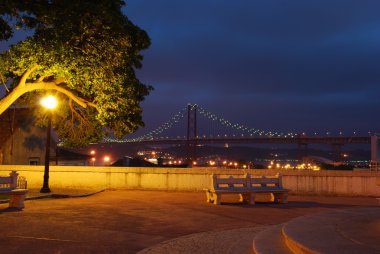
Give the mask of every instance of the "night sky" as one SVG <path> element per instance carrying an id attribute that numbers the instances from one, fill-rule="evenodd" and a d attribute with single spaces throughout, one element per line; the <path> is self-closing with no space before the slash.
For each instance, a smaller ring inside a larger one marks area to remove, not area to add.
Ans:
<path id="1" fill-rule="evenodd" d="M 200 0 L 185 1 L 171 0 L 128 0 L 125 12 L 133 22 L 148 32 L 152 41 L 151 47 L 143 53 L 145 57 L 142 70 L 138 71 L 139 79 L 156 88 L 143 104 L 146 129 L 153 129 L 191 101 L 233 122 L 260 129 L 287 132 L 340 132 L 347 134 L 380 131 L 380 14 L 380 1 L 352 0 L 300 1 Z"/>
<path id="2" fill-rule="evenodd" d="M 189 103 L 197 103 L 204 108 L 233 122 L 260 129 L 283 132 L 342 132 L 346 134 L 380 132 L 380 14 L 380 1 L 352 0 L 307 1 L 303 0 L 282 1 L 224 0 L 193 0 L 189 1 L 167 0 L 128 0 L 124 12 L 135 24 L 147 31 L 152 41 L 151 47 L 143 52 L 144 57 L 143 68 L 137 72 L 139 79 L 155 88 L 142 104 L 144 111 L 143 115 L 147 130 L 151 130 L 160 125 Z M 1 42 L 0 49 L 4 49 L 5 44 Z"/>

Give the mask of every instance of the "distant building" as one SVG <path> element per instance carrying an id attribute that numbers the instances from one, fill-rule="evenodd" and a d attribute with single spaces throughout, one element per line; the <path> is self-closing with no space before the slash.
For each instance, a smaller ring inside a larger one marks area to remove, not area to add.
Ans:
<path id="1" fill-rule="evenodd" d="M 46 144 L 46 129 L 36 126 L 32 115 L 30 109 L 26 108 L 10 108 L 0 115 L 0 164 L 5 165 L 43 165 L 45 160 Z M 90 155 L 85 155 L 70 151 L 61 148 L 57 149 L 57 143 L 52 137 L 50 147 L 50 165 L 89 165 Z"/>
<path id="2" fill-rule="evenodd" d="M 44 162 L 45 154 L 46 131 L 42 128 L 35 126 L 33 120 L 30 110 L 26 108 L 10 108 L 0 115 L 0 164 L 29 165 L 39 165 Z M 52 149 L 51 152 L 53 153 L 55 149 L 55 145 L 52 145 Z"/>
<path id="3" fill-rule="evenodd" d="M 61 148 L 57 148 L 56 151 L 56 156 L 51 157 L 51 165 L 68 166 L 85 166 L 89 165 L 90 162 L 92 157 L 91 155 L 83 154 Z"/>
<path id="4" fill-rule="evenodd" d="M 119 159 L 110 166 L 116 166 L 133 167 L 157 167 L 157 164 L 152 163 L 141 158 L 133 158 L 126 156 L 120 159 Z"/>

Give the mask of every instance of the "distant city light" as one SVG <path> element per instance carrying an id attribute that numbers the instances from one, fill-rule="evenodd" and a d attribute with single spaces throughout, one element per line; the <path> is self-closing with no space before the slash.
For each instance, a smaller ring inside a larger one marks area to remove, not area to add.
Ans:
<path id="1" fill-rule="evenodd" d="M 109 156 L 105 156 L 104 158 L 104 162 L 109 162 L 110 161 L 110 157 Z"/>

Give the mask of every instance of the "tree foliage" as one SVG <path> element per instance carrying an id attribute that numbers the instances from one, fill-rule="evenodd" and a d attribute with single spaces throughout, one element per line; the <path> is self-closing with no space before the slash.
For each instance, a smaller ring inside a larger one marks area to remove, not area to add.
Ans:
<path id="1" fill-rule="evenodd" d="M 151 45 L 147 33 L 135 25 L 121 12 L 123 1 L 115 0 L 37 0 L 33 1 L 5 0 L 0 9 L 3 19 L 0 20 L 1 34 L 0 38 L 6 39 L 12 35 L 12 25 L 25 29 L 34 29 L 34 35 L 10 47 L 10 49 L 0 55 L 0 72 L 1 78 L 10 84 L 10 90 L 6 97 L 0 101 L 0 113 L 2 102 L 4 108 L 21 96 L 17 102 L 35 106 L 37 99 L 48 91 L 53 91 L 59 97 L 60 107 L 55 112 L 54 128 L 65 146 L 74 147 L 84 146 L 91 142 L 97 142 L 105 135 L 112 134 L 119 138 L 134 131 L 139 127 L 143 126 L 140 103 L 149 93 L 152 88 L 141 83 L 135 75 L 135 68 L 140 68 L 142 58 L 141 51 Z"/>

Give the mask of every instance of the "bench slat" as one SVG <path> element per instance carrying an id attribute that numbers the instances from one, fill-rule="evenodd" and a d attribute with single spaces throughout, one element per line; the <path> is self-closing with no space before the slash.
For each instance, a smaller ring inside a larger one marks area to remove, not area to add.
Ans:
<path id="1" fill-rule="evenodd" d="M 12 181 L 10 177 L 0 177 L 0 184 L 10 184 Z"/>

